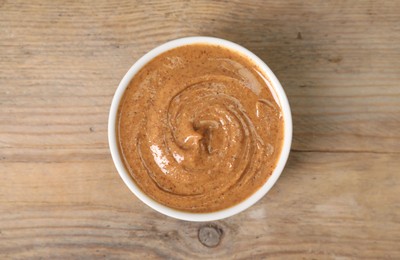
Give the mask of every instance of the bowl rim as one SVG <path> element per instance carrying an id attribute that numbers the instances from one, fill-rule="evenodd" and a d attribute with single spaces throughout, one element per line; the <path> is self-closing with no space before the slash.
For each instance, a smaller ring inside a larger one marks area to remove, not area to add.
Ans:
<path id="1" fill-rule="evenodd" d="M 121 178 L 128 187 L 140 200 L 153 209 L 167 216 L 182 220 L 200 222 L 213 221 L 223 219 L 237 214 L 245 210 L 250 207 L 262 198 L 273 186 L 281 174 L 287 161 L 291 147 L 292 137 L 292 119 L 291 112 L 288 100 L 282 86 L 270 68 L 257 56 L 245 48 L 235 43 L 220 38 L 201 36 L 194 36 L 176 39 L 162 44 L 148 52 L 135 62 L 124 76 L 118 86 L 113 97 L 108 118 L 108 138 L 111 155 L 114 163 Z M 218 45 L 240 53 L 248 58 L 258 66 L 268 79 L 276 93 L 282 110 L 284 121 L 284 138 L 281 153 L 277 164 L 271 175 L 263 185 L 258 190 L 245 200 L 229 208 L 213 212 L 203 213 L 195 213 L 180 211 L 166 206 L 154 200 L 144 193 L 136 184 L 123 163 L 117 143 L 116 129 L 117 127 L 116 122 L 117 114 L 120 102 L 125 90 L 134 76 L 137 74 L 140 69 L 157 56 L 171 49 L 190 44 L 203 44 Z"/>

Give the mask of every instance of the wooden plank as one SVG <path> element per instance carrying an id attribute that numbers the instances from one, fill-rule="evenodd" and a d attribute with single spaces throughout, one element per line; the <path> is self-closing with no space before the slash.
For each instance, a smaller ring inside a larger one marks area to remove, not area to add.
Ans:
<path id="1" fill-rule="evenodd" d="M 26 162 L 6 163 L 2 166 L 9 174 L 1 174 L 0 207 L 0 253 L 5 257 L 38 257 L 51 258 L 56 256 L 73 257 L 103 256 L 121 258 L 133 256 L 152 256 L 158 258 L 195 258 L 199 257 L 238 258 L 260 257 L 277 258 L 284 257 L 325 258 L 354 257 L 363 258 L 400 257 L 398 245 L 400 241 L 400 206 L 398 170 L 400 166 L 398 156 L 381 154 L 293 152 L 283 175 L 271 192 L 257 204 L 242 214 L 210 224 L 222 229 L 223 235 L 220 245 L 214 248 L 205 247 L 198 241 L 197 232 L 207 223 L 191 223 L 172 219 L 155 212 L 136 199 L 117 176 L 109 158 L 101 159 L 96 161 L 43 163 Z M 15 184 L 15 174 L 24 176 Z"/>
<path id="2" fill-rule="evenodd" d="M 20 146 L 43 145 L 43 138 L 32 130 L 45 128 L 47 132 L 54 132 L 44 144 L 53 147 L 61 145 L 56 141 L 65 138 L 71 143 L 82 143 L 74 137 L 77 131 L 89 136 L 88 129 L 94 125 L 104 126 L 111 98 L 120 79 L 135 60 L 150 49 L 167 40 L 187 35 L 215 35 L 236 41 L 251 49 L 268 63 L 282 81 L 292 104 L 295 125 L 294 148 L 302 150 L 390 151 L 400 152 L 399 130 L 400 62 L 399 4 L 395 1 L 380 5 L 372 1 L 361 4 L 342 3 L 341 8 L 325 3 L 307 6 L 272 3 L 267 5 L 256 1 L 250 5 L 230 4 L 227 12 L 222 13 L 226 4 L 218 3 L 197 4 L 191 5 L 176 3 L 177 9 L 161 4 L 140 5 L 134 4 L 116 8 L 106 3 L 100 4 L 96 12 L 84 5 L 66 4 L 60 8 L 58 4 L 24 5 L 5 3 L 2 7 L 1 70 L 0 74 L 2 114 L 2 146 Z M 28 134 L 13 130 L 21 124 L 33 126 L 24 130 L 33 132 Z M 182 32 L 173 33 L 165 28 L 187 28 Z M 84 147 L 95 142 L 90 136 Z M 146 13 L 154 14 L 150 20 L 145 19 Z M 182 10 L 194 16 L 184 13 L 182 17 L 176 18 Z M 132 26 L 120 24 L 130 22 Z"/>
<path id="3" fill-rule="evenodd" d="M 0 1 L 0 258 L 160 258 L 296 258 L 316 259 L 355 258 L 400 258 L 400 192 L 399 188 L 400 117 L 400 1 L 394 1 L 180 1 L 99 1 L 95 3 L 67 1 Z M 158 214 L 137 200 L 119 178 L 109 154 L 107 140 L 107 122 L 109 105 L 119 81 L 135 60 L 152 48 L 168 40 L 191 35 L 210 35 L 234 41 L 248 48 L 261 57 L 277 75 L 285 89 L 292 107 L 294 126 L 293 151 L 283 175 L 269 195 L 250 209 L 234 217 L 209 224 L 178 221 Z M 198 240 L 198 231 L 208 225 L 222 232 L 221 242 L 215 248 L 206 247 Z"/>

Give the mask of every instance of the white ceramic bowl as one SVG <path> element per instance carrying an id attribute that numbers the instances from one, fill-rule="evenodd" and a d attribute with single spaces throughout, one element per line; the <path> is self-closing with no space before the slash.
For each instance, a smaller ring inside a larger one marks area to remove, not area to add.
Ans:
<path id="1" fill-rule="evenodd" d="M 253 53 L 241 46 L 232 42 L 217 38 L 209 37 L 188 37 L 174 40 L 161 45 L 152 50 L 139 59 L 129 70 L 123 78 L 118 87 L 113 98 L 109 114 L 108 129 L 108 136 L 111 153 L 114 163 L 122 179 L 132 192 L 142 201 L 150 207 L 159 212 L 171 217 L 183 220 L 192 221 L 211 221 L 226 218 L 239 213 L 250 207 L 263 197 L 272 187 L 279 177 L 286 163 L 290 150 L 292 138 L 292 121 L 290 107 L 286 95 L 280 83 L 276 77 L 266 64 Z M 283 112 L 284 124 L 284 137 L 283 146 L 279 160 L 272 174 L 262 187 L 256 192 L 245 200 L 235 206 L 215 212 L 207 213 L 192 213 L 175 210 L 159 203 L 149 197 L 139 189 L 126 169 L 123 162 L 118 148 L 116 132 L 116 120 L 119 104 L 125 90 L 136 73 L 147 63 L 157 56 L 171 49 L 181 46 L 196 43 L 202 43 L 222 46 L 231 49 L 240 53 L 251 59 L 265 74 L 272 84 L 280 103 Z"/>

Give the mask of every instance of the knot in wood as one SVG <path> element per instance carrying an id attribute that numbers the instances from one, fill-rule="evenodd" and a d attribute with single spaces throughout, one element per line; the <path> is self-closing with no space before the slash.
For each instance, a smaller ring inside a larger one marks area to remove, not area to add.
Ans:
<path id="1" fill-rule="evenodd" d="M 214 247 L 218 246 L 222 238 L 223 232 L 223 230 L 215 225 L 207 225 L 199 228 L 198 233 L 198 238 L 201 243 L 202 244 L 207 247 Z"/>

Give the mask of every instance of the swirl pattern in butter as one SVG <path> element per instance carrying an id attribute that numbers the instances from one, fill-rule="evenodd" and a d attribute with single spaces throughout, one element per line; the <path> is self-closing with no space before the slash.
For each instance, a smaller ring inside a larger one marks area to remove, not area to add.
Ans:
<path id="1" fill-rule="evenodd" d="M 135 76 L 126 90 L 120 104 L 117 123 L 119 146 L 127 169 L 140 189 L 150 197 L 162 204 L 180 210 L 190 212 L 212 212 L 231 207 L 249 197 L 265 183 L 274 169 L 281 152 L 283 137 L 283 120 L 279 103 L 268 80 L 249 59 L 233 51 L 219 46 L 195 44 L 173 49 L 162 54 L 145 65 Z"/>

